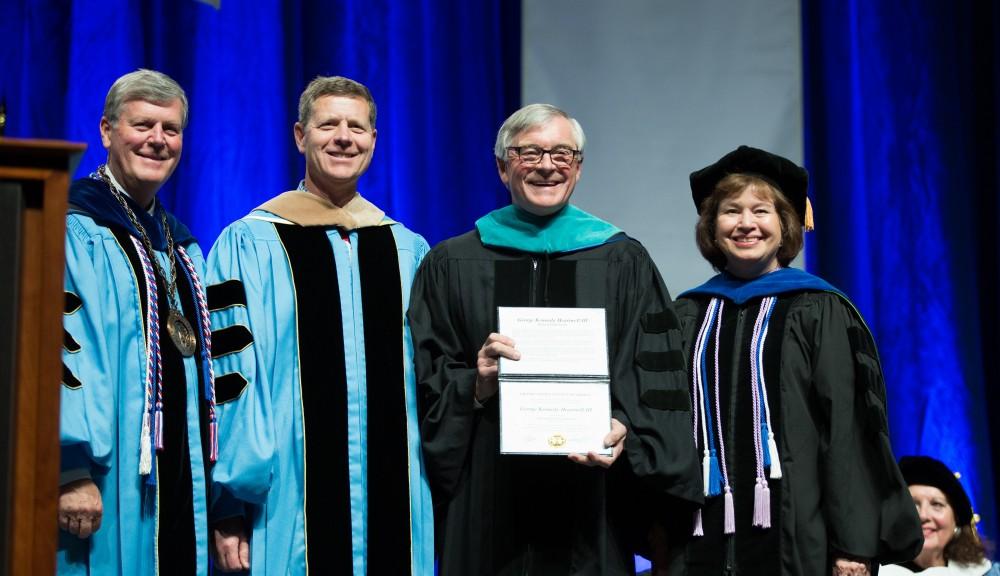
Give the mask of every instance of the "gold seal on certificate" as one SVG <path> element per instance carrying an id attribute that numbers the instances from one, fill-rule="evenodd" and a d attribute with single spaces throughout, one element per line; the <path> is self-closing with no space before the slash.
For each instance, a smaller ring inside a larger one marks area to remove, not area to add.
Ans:
<path id="1" fill-rule="evenodd" d="M 592 452 L 609 455 L 611 450 L 602 444 L 610 428 L 611 414 L 605 310 L 596 308 L 525 308 L 499 307 L 498 312 L 498 331 L 513 339 L 522 357 L 517 361 L 501 358 L 499 371 L 500 431 L 500 452 L 507 454 L 557 455 Z"/>

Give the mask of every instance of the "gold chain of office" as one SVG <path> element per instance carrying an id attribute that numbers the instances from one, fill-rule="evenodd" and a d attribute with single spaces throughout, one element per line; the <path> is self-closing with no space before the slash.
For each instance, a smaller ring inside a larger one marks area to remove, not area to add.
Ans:
<path id="1" fill-rule="evenodd" d="M 157 274 L 162 278 L 167 285 L 168 308 L 167 329 L 168 334 L 180 353 L 186 357 L 193 355 L 197 345 L 197 341 L 191 325 L 181 312 L 174 306 L 177 291 L 176 284 L 177 275 L 174 242 L 166 217 L 165 210 L 159 209 L 163 229 L 167 245 L 166 249 L 168 257 L 170 272 L 169 277 L 165 274 L 156 257 L 148 234 L 118 188 L 111 180 L 107 173 L 107 164 L 102 164 L 96 171 L 107 185 L 137 231 Z M 156 306 L 151 301 L 150 306 Z"/>

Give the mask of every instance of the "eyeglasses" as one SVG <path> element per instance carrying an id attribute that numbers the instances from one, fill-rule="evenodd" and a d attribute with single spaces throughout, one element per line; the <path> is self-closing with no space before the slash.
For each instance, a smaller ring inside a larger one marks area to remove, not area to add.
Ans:
<path id="1" fill-rule="evenodd" d="M 538 146 L 528 145 L 530 146 L 508 147 L 507 150 L 509 158 L 518 158 L 524 165 L 534 165 L 540 162 L 545 154 L 548 154 L 552 163 L 556 166 L 565 168 L 573 165 L 574 162 L 582 159 L 582 151 L 563 146 L 559 146 L 551 149 L 544 149 Z"/>

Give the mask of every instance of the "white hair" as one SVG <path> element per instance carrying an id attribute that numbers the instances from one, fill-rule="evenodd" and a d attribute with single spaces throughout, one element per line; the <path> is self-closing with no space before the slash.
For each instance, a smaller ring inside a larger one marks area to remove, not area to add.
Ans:
<path id="1" fill-rule="evenodd" d="M 582 153 L 585 145 L 585 135 L 581 125 L 577 120 L 571 117 L 564 111 L 550 104 L 531 104 L 521 108 L 509 116 L 499 129 L 495 143 L 494 154 L 497 159 L 506 160 L 506 149 L 511 146 L 516 136 L 527 130 L 545 125 L 555 117 L 561 117 L 569 121 L 576 144 L 576 149 Z"/>

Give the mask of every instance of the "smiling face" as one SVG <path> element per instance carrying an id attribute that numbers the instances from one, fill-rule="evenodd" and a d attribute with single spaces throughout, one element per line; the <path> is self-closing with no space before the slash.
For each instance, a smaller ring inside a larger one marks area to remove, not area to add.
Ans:
<path id="1" fill-rule="evenodd" d="M 924 538 L 924 546 L 916 560 L 917 564 L 925 568 L 932 566 L 942 566 L 946 564 L 944 554 L 945 547 L 955 535 L 956 522 L 954 512 L 945 494 L 939 489 L 935 487 L 922 485 L 910 485 L 909 490 L 920 519 Z"/>
<path id="2" fill-rule="evenodd" d="M 559 211 L 567 204 L 580 177 L 582 160 L 577 160 L 566 166 L 556 166 L 552 161 L 550 154 L 544 154 L 537 164 L 527 165 L 514 154 L 508 154 L 506 160 L 497 159 L 498 171 L 501 179 L 510 192 L 513 204 L 530 213 L 541 216 L 552 214 Z M 548 150 L 559 147 L 578 148 L 570 122 L 565 117 L 555 116 L 542 125 L 527 129 L 517 134 L 511 143 L 512 147 L 535 146 Z"/>
<path id="3" fill-rule="evenodd" d="M 113 123 L 103 116 L 100 126 L 103 146 L 108 150 L 108 165 L 116 179 L 134 200 L 146 207 L 161 186 L 170 176 L 176 167 L 181 155 L 183 142 L 182 104 L 178 98 L 166 104 L 137 100 L 126 101 L 119 109 L 118 120 Z"/>
<path id="4" fill-rule="evenodd" d="M 306 125 L 297 122 L 294 127 L 297 149 L 306 156 L 306 184 L 309 191 L 328 198 L 333 202 L 341 206 L 352 198 L 357 188 L 357 181 L 369 166 L 375 146 L 376 130 L 371 126 L 368 103 L 362 98 L 349 96 L 329 95 L 315 99 Z"/>
<path id="5" fill-rule="evenodd" d="M 782 242 L 781 221 L 770 191 L 753 186 L 749 186 L 738 193 L 722 201 L 719 205 L 716 217 L 715 230 L 715 243 L 725 256 L 726 262 L 725 270 L 736 277 L 747 279 L 755 278 L 779 268 L 778 251 Z"/>

